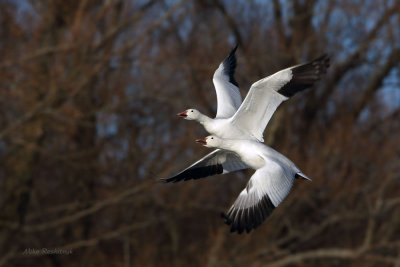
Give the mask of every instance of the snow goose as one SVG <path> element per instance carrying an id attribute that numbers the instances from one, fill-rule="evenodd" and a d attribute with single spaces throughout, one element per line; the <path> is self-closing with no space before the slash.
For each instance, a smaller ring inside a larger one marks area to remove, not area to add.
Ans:
<path id="1" fill-rule="evenodd" d="M 181 117 L 187 120 L 195 120 L 201 123 L 209 134 L 217 135 L 222 138 L 235 139 L 246 139 L 257 140 L 263 143 L 263 132 L 276 109 L 282 102 L 288 100 L 291 96 L 312 86 L 326 71 L 329 66 L 329 59 L 327 55 L 323 55 L 309 62 L 287 68 L 253 83 L 245 99 L 242 104 L 239 89 L 233 76 L 236 65 L 235 51 L 237 47 L 235 47 L 226 59 L 220 64 L 219 68 L 215 71 L 213 79 L 217 96 L 217 113 L 214 119 L 207 116 L 195 109 L 189 109 L 177 114 Z"/>
<path id="2" fill-rule="evenodd" d="M 224 216 L 228 225 L 231 225 L 231 232 L 236 232 L 241 233 L 245 230 L 248 232 L 260 225 L 285 198 L 288 194 L 293 184 L 294 178 L 300 178 L 312 180 L 303 174 L 295 164 L 283 155 L 262 143 L 253 140 L 235 139 L 222 139 L 212 135 L 195 141 L 207 147 L 217 148 L 235 154 L 235 162 L 241 162 L 253 169 L 256 170 L 248 182 L 245 188 L 241 192 L 235 202 Z M 217 168 L 224 168 L 217 165 Z M 227 159 L 228 162 L 233 159 Z"/>
<path id="3" fill-rule="evenodd" d="M 218 106 L 217 109 L 216 119 L 229 118 L 233 116 L 240 106 L 242 102 L 242 99 L 238 85 L 234 77 L 234 74 L 237 63 L 235 53 L 237 49 L 237 44 L 219 66 L 217 70 L 214 72 L 213 81 L 216 93 Z M 190 120 L 197 120 L 201 121 L 203 116 L 211 120 L 210 118 L 202 114 L 198 111 L 194 109 L 189 109 L 185 111 L 177 114 L 180 117 Z"/>
<path id="4" fill-rule="evenodd" d="M 215 72 L 213 78 L 213 82 L 216 92 L 218 105 L 216 117 L 215 121 L 224 122 L 224 118 L 229 118 L 234 115 L 242 103 L 242 99 L 238 85 L 234 77 L 234 74 L 237 62 L 235 54 L 237 48 L 237 44 L 223 61 Z M 217 149 L 207 155 L 194 163 L 173 177 L 166 179 L 161 179 L 167 182 L 178 182 L 183 180 L 196 179 L 218 174 L 236 171 L 249 168 L 244 163 L 240 161 L 234 153 Z M 206 125 L 207 129 L 210 129 L 216 127 L 222 129 L 222 124 L 211 125 L 210 123 L 206 123 L 202 120 L 213 121 L 193 108 L 177 114 L 179 116 L 191 120 L 197 120 Z"/>
<path id="5" fill-rule="evenodd" d="M 313 85 L 326 71 L 329 66 L 329 58 L 325 55 L 318 58 L 307 63 L 290 67 L 258 81 L 252 85 L 245 99 L 236 112 L 233 112 L 241 99 L 239 90 L 233 76 L 236 65 L 235 50 L 236 52 L 236 46 L 228 56 L 220 65 L 214 75 L 214 82 L 217 93 L 218 109 L 216 118 L 212 119 L 202 114 L 198 111 L 194 109 L 190 109 L 178 114 L 186 119 L 199 121 L 205 128 L 209 132 L 222 138 L 231 139 L 246 139 L 250 140 L 263 141 L 263 132 L 276 109 L 281 103 L 296 93 L 305 89 Z M 205 156 L 174 176 L 163 180 L 167 182 L 175 182 L 201 178 L 217 174 L 236 171 L 248 168 L 247 165 L 237 160 L 234 161 L 228 160 L 236 157 L 235 155 L 224 150 L 218 149 Z"/>

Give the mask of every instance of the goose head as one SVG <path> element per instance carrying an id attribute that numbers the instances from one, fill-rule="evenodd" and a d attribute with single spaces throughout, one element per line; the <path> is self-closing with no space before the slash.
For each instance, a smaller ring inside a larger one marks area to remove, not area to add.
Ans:
<path id="1" fill-rule="evenodd" d="M 211 135 L 204 138 L 195 140 L 197 143 L 201 144 L 206 147 L 220 147 L 221 143 L 222 143 L 222 139 L 218 138 L 217 136 Z"/>
<path id="2" fill-rule="evenodd" d="M 201 114 L 198 110 L 194 109 L 188 109 L 182 112 L 177 114 L 178 116 L 187 120 L 198 120 Z"/>

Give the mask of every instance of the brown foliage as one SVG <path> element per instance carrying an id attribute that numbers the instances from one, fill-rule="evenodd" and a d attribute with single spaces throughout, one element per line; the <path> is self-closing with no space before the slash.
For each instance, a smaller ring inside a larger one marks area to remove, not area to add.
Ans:
<path id="1" fill-rule="evenodd" d="M 280 1 L 239 1 L 232 5 L 230 1 L 195 0 L 191 1 L 60 1 L 0 1 L 0 237 L 0 266 L 190 266 L 343 266 L 399 266 L 400 244 L 400 154 L 399 63 L 400 1 L 377 1 L 293 1 L 287 4 Z M 211 79 L 213 72 L 235 43 L 239 43 L 237 77 L 243 96 L 252 82 L 284 67 L 314 58 L 324 52 L 332 54 L 332 64 L 326 77 L 315 87 L 294 97 L 279 108 L 265 131 L 265 142 L 286 155 L 313 179 L 312 183 L 297 180 L 290 195 L 258 229 L 247 235 L 230 234 L 219 214 L 227 209 L 253 172 L 248 171 L 171 185 L 159 183 L 156 178 L 166 177 L 208 152 L 192 141 L 207 134 L 197 123 L 179 120 L 174 114 L 192 106 L 210 115 L 215 113 L 215 95 Z M 56 253 L 43 252 L 41 248 L 62 250 Z"/>

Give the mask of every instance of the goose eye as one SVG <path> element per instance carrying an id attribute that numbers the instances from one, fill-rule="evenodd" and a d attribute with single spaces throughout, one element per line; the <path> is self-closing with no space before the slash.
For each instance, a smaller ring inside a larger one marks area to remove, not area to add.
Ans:
<path id="1" fill-rule="evenodd" d="M 193 110 L 190 111 L 193 112 Z"/>
<path id="2" fill-rule="evenodd" d="M 213 137 L 210 138 L 213 139 Z"/>

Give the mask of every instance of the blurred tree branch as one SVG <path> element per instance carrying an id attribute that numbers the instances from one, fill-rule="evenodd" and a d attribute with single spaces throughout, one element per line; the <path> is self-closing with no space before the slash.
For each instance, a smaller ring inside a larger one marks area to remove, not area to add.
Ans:
<path id="1" fill-rule="evenodd" d="M 400 141 L 396 134 L 400 131 L 398 97 L 399 77 L 399 2 L 383 3 L 367 0 L 362 3 L 347 1 L 239 1 L 234 4 L 226 0 L 164 1 L 78 1 L 0 1 L 0 135 L 0 266 L 116 265 L 121 266 L 197 265 L 202 266 L 265 266 L 304 266 L 337 265 L 390 266 L 399 264 L 400 238 L 398 229 L 400 201 L 398 196 Z M 212 86 L 212 74 L 235 41 L 239 44 L 237 78 L 243 92 L 246 86 L 278 70 L 313 58 L 324 52 L 331 54 L 331 66 L 316 87 L 299 94 L 279 108 L 267 129 L 267 142 L 290 159 L 314 180 L 311 184 L 297 181 L 288 197 L 260 227 L 248 235 L 231 235 L 219 215 L 234 200 L 252 173 L 247 171 L 170 185 L 154 182 L 157 178 L 166 177 L 208 152 L 192 143 L 194 138 L 205 133 L 201 126 L 177 118 L 175 114 L 191 105 L 203 112 L 214 113 L 215 93 Z M 22 256 L 26 248 L 56 247 L 75 250 L 71 255 Z"/>
<path id="2" fill-rule="evenodd" d="M 370 103 L 372 99 L 375 92 L 380 89 L 383 81 L 389 73 L 394 67 L 399 66 L 400 58 L 400 49 L 394 49 L 390 54 L 386 62 L 371 78 L 367 88 L 364 90 L 363 94 L 359 100 L 355 105 L 355 109 L 353 115 L 354 120 L 358 118 L 361 112 L 365 107 L 369 103 Z"/>
<path id="3" fill-rule="evenodd" d="M 23 231 L 28 232 L 43 231 L 48 229 L 57 227 L 61 225 L 75 221 L 92 214 L 111 205 L 115 205 L 117 204 L 126 198 L 134 195 L 139 193 L 144 190 L 148 190 L 150 187 L 154 186 L 154 182 L 148 182 L 124 191 L 114 196 L 101 201 L 99 201 L 88 208 L 77 212 L 73 214 L 63 217 L 54 221 L 44 223 L 36 225 L 26 225 L 23 229 Z"/>

